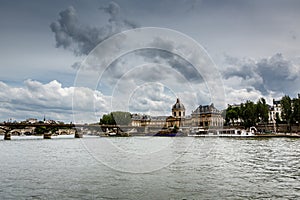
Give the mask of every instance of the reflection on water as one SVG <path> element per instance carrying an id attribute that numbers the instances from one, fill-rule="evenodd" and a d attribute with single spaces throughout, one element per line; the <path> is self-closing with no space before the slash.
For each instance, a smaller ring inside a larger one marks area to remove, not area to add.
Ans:
<path id="1" fill-rule="evenodd" d="M 248 198 L 253 199 L 261 198 L 270 199 L 300 199 L 300 140 L 283 138 L 258 139 L 206 138 L 155 138 L 151 137 L 131 138 L 105 138 L 93 137 L 81 139 L 59 138 L 48 140 L 34 137 L 30 139 L 14 138 L 10 141 L 0 140 L 0 169 L 1 173 L 0 184 L 0 199 L 115 199 L 119 198 L 126 199 L 238 199 Z"/>

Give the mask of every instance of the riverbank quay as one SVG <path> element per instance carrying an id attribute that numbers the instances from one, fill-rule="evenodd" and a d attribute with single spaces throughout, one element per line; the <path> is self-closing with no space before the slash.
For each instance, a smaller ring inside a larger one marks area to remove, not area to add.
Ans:
<path id="1" fill-rule="evenodd" d="M 254 139 L 265 138 L 297 138 L 295 139 L 299 138 L 300 140 L 300 135 L 290 134 L 259 134 L 257 135 L 242 136 L 236 135 L 205 135 L 189 136 L 190 137 L 208 137 L 213 138 L 211 137 L 220 138 L 250 138 Z"/>
<path id="2" fill-rule="evenodd" d="M 175 133 L 165 133 L 159 132 L 161 133 L 153 132 L 149 133 L 139 132 L 124 133 L 121 135 L 108 135 L 102 132 L 97 133 L 99 134 L 95 134 L 91 135 L 91 134 L 80 133 L 80 137 L 77 137 L 73 135 L 65 135 L 63 134 L 58 136 L 56 135 L 50 135 L 46 133 L 45 135 L 41 134 L 39 134 L 28 136 L 25 135 L 21 136 L 13 136 L 9 137 L 9 139 L 5 137 L 5 134 L 0 134 L 1 135 L 2 135 L 1 139 L 8 140 L 12 140 L 15 138 L 23 138 L 23 139 L 35 137 L 36 138 L 52 139 L 53 138 L 82 138 L 91 136 L 96 137 L 149 137 L 207 137 L 238 138 L 300 138 L 300 134 L 298 133 L 256 133 L 252 135 L 245 135 L 227 134 L 225 135 L 221 134 L 215 135 L 211 134 L 189 135 L 186 134 L 181 132 Z"/>
<path id="3" fill-rule="evenodd" d="M 276 133 L 272 134 L 255 134 L 254 137 L 259 137 L 257 138 L 262 137 L 260 138 L 266 137 L 264 138 L 273 137 L 279 137 L 284 138 L 282 137 L 289 138 L 300 138 L 300 134 L 298 134 L 290 133 L 292 134 L 288 133 Z"/>

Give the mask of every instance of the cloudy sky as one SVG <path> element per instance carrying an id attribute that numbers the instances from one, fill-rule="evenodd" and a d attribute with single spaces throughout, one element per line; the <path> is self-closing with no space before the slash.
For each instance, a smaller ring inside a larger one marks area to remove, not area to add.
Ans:
<path id="1" fill-rule="evenodd" d="M 1 70 L 0 77 L 0 121 L 15 120 L 23 120 L 30 117 L 41 119 L 45 116 L 49 119 L 59 120 L 67 122 L 73 121 L 77 123 L 98 121 L 102 114 L 115 110 L 125 110 L 137 113 L 148 113 L 154 115 L 170 115 L 170 109 L 178 96 L 185 105 L 189 115 L 197 105 L 215 103 L 220 110 L 228 103 L 239 103 L 249 99 L 255 101 L 261 97 L 265 97 L 270 105 L 273 98 L 279 98 L 285 94 L 295 97 L 300 91 L 300 1 L 294 0 L 221 0 L 155 0 L 151 1 L 131 0 L 108 1 L 100 0 L 81 1 L 77 0 L 56 1 L 38 0 L 0 0 L 0 61 Z M 142 29 L 133 37 L 127 34 L 136 29 Z M 124 50 L 122 54 L 115 56 L 115 49 Z M 148 32 L 143 32 L 146 27 L 152 27 Z M 199 48 L 193 47 L 196 43 Z M 125 51 L 127 47 L 132 50 Z"/>

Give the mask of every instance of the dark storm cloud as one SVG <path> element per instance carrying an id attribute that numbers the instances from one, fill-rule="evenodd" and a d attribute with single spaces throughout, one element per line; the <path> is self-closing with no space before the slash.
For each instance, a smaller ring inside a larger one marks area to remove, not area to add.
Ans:
<path id="1" fill-rule="evenodd" d="M 266 58 L 259 61 L 257 64 L 258 73 L 263 77 L 265 89 L 276 91 L 281 91 L 290 93 L 290 89 L 296 89 L 296 91 L 299 84 L 299 65 L 298 68 L 290 61 L 286 60 L 282 55 L 283 54 L 276 54 L 270 58 Z"/>
<path id="2" fill-rule="evenodd" d="M 143 65 L 147 66 L 156 66 L 155 68 L 151 68 L 152 70 L 147 73 L 143 74 L 135 74 L 136 77 L 133 79 L 153 82 L 154 81 L 159 81 L 162 79 L 170 79 L 175 82 L 179 81 L 195 83 L 202 83 L 203 81 L 201 74 L 193 65 L 183 58 L 166 50 L 150 48 L 136 50 L 123 55 L 115 60 L 106 68 L 102 77 L 107 77 L 109 82 L 112 84 L 121 78 L 127 73 L 136 70 L 136 67 L 143 66 Z M 179 80 L 174 77 L 173 78 L 170 76 L 175 76 L 175 74 L 180 75 L 183 79 Z M 80 67 L 80 63 L 72 65 L 74 69 Z"/>
<path id="3" fill-rule="evenodd" d="M 183 76 L 186 80 L 187 81 L 197 83 L 203 82 L 203 79 L 199 71 L 192 65 L 186 60 L 183 58 L 177 55 L 165 50 L 147 48 L 149 49 L 146 49 L 138 50 L 132 53 L 136 55 L 137 56 L 141 56 L 145 63 L 155 63 L 169 66 Z M 157 78 L 157 80 L 161 79 L 162 73 L 161 75 L 161 72 L 159 77 L 155 77 L 155 73 L 154 73 L 150 75 L 148 73 L 148 77 L 144 77 L 148 80 L 152 80 L 153 82 L 153 79 Z M 116 72 L 119 69 L 115 68 Z M 111 67 L 114 68 L 114 66 Z"/>
<path id="4" fill-rule="evenodd" d="M 175 54 L 171 52 L 176 52 L 175 45 L 175 44 L 167 39 L 158 38 L 154 38 L 156 39 L 148 46 L 155 46 L 159 48 L 157 49 L 153 49 L 151 48 L 137 51 L 136 54 L 143 56 L 146 61 L 148 62 L 152 62 L 160 64 L 164 64 L 165 63 L 171 67 L 176 70 L 182 75 L 189 81 L 195 82 L 199 82 L 198 83 L 203 81 L 203 79 L 199 71 L 184 58 L 176 54 Z"/>
<path id="5" fill-rule="evenodd" d="M 65 10 L 61 11 L 59 14 L 59 19 L 51 24 L 50 27 L 55 36 L 56 43 L 56 47 L 60 47 L 71 50 L 77 55 L 86 55 L 97 45 L 102 41 L 106 39 L 112 35 L 119 32 L 138 27 L 135 23 L 125 19 L 121 19 L 119 16 L 120 8 L 116 3 L 112 2 L 105 6 L 99 8 L 110 16 L 107 24 L 101 27 L 93 27 L 86 25 L 80 24 L 77 15 L 75 8 L 71 6 Z"/>
<path id="6" fill-rule="evenodd" d="M 235 58 L 227 57 L 227 64 L 231 65 L 222 72 L 223 77 L 228 80 L 233 77 L 237 77 L 242 78 L 243 82 L 247 84 L 248 83 L 249 87 L 253 87 L 260 92 L 265 95 L 269 94 L 271 92 L 280 92 L 286 94 L 294 95 L 294 92 L 299 90 L 298 85 L 300 84 L 299 71 L 299 67 L 290 61 L 284 58 L 282 54 L 278 53 L 269 58 L 264 58 L 257 61 L 249 59 L 245 59 L 241 60 Z"/>
<path id="7" fill-rule="evenodd" d="M 187 80 L 195 83 L 199 83 L 203 82 L 203 79 L 201 75 L 201 72 L 199 71 L 192 65 L 184 59 L 176 55 L 172 55 L 167 61 L 170 66 L 175 69 L 187 79 Z"/>
<path id="8" fill-rule="evenodd" d="M 76 70 L 80 69 L 81 63 L 82 62 L 76 62 L 74 63 L 73 63 L 71 67 Z"/>
<path id="9" fill-rule="evenodd" d="M 111 19 L 110 20 L 116 19 L 120 11 L 120 7 L 117 3 L 113 2 L 111 2 L 106 6 L 102 6 L 98 9 L 103 10 L 111 16 Z"/>

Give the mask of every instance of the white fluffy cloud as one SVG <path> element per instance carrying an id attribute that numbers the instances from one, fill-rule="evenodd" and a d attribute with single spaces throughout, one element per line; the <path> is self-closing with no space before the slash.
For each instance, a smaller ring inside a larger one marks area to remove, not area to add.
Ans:
<path id="1" fill-rule="evenodd" d="M 62 84 L 55 80 L 45 84 L 37 81 L 30 80 L 26 80 L 23 87 L 12 87 L 0 81 L 0 100 L 2 104 L 0 115 L 1 119 L 6 120 L 10 118 L 18 120 L 24 120 L 25 118 L 32 117 L 42 119 L 44 115 L 49 119 L 59 120 L 69 122 L 74 120 L 73 113 L 79 122 L 95 122 L 98 114 L 107 112 L 107 104 L 109 101 L 109 97 L 104 96 L 98 91 L 94 91 L 88 88 L 80 87 L 82 88 L 72 87 L 63 87 Z M 73 97 L 74 94 L 80 94 L 80 104 L 77 104 L 72 107 Z M 90 109 L 91 105 L 93 109 Z"/>
<path id="2" fill-rule="evenodd" d="M 176 98 L 175 94 L 174 94 L 166 88 L 162 84 L 156 83 L 151 83 L 143 85 L 142 85 L 136 89 L 130 97 L 129 102 L 129 109 L 136 112 L 141 113 L 145 113 L 156 116 L 159 115 L 165 115 L 167 116 L 171 114 L 171 105 L 175 103 Z"/>
<path id="3" fill-rule="evenodd" d="M 191 111 L 196 106 L 195 101 L 196 95 L 191 92 L 185 91 L 176 93 L 162 83 L 155 82 L 138 85 L 133 82 L 134 87 L 131 93 L 127 93 L 117 92 L 111 96 L 103 95 L 100 91 L 90 89 L 86 87 L 63 87 L 62 84 L 55 80 L 45 84 L 34 80 L 26 80 L 21 88 L 8 85 L 4 82 L 0 82 L 0 100 L 1 104 L 0 113 L 0 119 L 5 122 L 9 119 L 20 121 L 30 117 L 42 120 L 45 114 L 47 119 L 50 119 L 67 122 L 84 123 L 97 122 L 103 114 L 118 110 L 127 111 L 134 113 L 145 113 L 156 116 L 161 115 L 171 116 L 171 107 L 175 102 L 178 96 L 186 106 L 187 110 Z M 126 82 L 120 85 L 128 88 L 128 83 Z M 189 104 L 192 103 L 192 108 Z"/>

